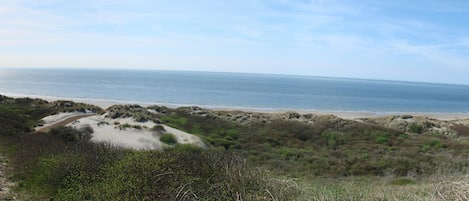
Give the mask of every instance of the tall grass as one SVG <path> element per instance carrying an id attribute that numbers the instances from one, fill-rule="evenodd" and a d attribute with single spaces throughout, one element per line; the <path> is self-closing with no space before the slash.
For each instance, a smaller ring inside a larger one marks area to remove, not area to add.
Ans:
<path id="1" fill-rule="evenodd" d="M 402 180 L 410 180 L 414 182 L 393 182 L 401 179 L 381 177 L 353 177 L 330 179 L 332 178 L 316 178 L 309 180 L 304 184 L 305 188 L 302 195 L 298 200 L 325 201 L 331 200 L 352 201 L 374 201 L 379 200 L 388 201 L 419 201 L 423 200 L 430 201 L 443 201 L 447 200 L 462 201 L 468 200 L 469 193 L 468 191 L 469 177 L 458 175 L 434 175 L 434 176 L 423 178 L 408 178 Z"/>
<path id="2" fill-rule="evenodd" d="M 11 152 L 16 178 L 19 186 L 18 190 L 33 200 L 178 200 L 286 200 L 295 199 L 300 193 L 294 181 L 282 180 L 267 171 L 251 167 L 240 158 L 228 152 L 213 150 L 205 150 L 187 145 L 182 145 L 163 151 L 135 151 L 118 148 L 103 144 L 96 144 L 80 140 L 72 135 L 80 133 L 74 132 L 67 128 L 61 128 L 61 131 L 50 131 L 54 134 L 32 135 L 22 136 L 16 139 L 15 150 Z"/>

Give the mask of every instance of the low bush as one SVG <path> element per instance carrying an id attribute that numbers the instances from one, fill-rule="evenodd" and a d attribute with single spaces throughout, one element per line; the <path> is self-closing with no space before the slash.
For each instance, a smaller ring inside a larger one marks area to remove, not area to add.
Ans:
<path id="1" fill-rule="evenodd" d="M 409 124 L 408 127 L 409 132 L 411 132 L 421 134 L 423 131 L 423 126 L 414 122 L 413 122 Z"/>
<path id="2" fill-rule="evenodd" d="M 187 119 L 183 117 L 179 117 L 175 115 L 171 115 L 173 116 L 165 116 L 159 119 L 162 121 L 170 125 L 178 127 L 185 126 L 187 123 Z"/>
<path id="3" fill-rule="evenodd" d="M 173 134 L 167 133 L 163 133 L 162 135 L 161 133 L 159 140 L 164 143 L 167 144 L 172 145 L 177 143 L 177 140 Z"/>
<path id="4" fill-rule="evenodd" d="M 439 140 L 429 140 L 425 142 L 421 149 L 424 152 L 426 152 L 433 149 L 438 149 L 443 147 L 443 145 L 441 141 Z"/>
<path id="5" fill-rule="evenodd" d="M 74 129 L 70 127 L 57 127 L 51 129 L 48 134 L 49 134 L 62 140 L 68 143 L 71 142 L 86 142 L 90 140 L 91 138 L 91 134 L 93 133 L 93 129 L 90 127 L 84 127 L 78 130 Z"/>

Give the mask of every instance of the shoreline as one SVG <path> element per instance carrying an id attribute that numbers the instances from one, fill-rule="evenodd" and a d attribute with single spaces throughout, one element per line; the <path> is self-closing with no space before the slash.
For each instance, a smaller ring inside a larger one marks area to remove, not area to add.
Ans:
<path id="1" fill-rule="evenodd" d="M 106 109 L 114 105 L 137 104 L 143 107 L 147 107 L 153 105 L 159 105 L 171 108 L 194 106 L 216 111 L 236 111 L 260 113 L 273 114 L 277 113 L 294 112 L 302 114 L 334 115 L 344 119 L 349 119 L 370 118 L 390 116 L 401 115 L 423 116 L 440 120 L 454 120 L 469 119 L 469 113 L 434 112 L 383 112 L 361 111 L 320 110 L 310 109 L 312 110 L 304 109 L 286 109 L 264 108 L 234 107 L 206 106 L 186 104 L 155 103 L 145 102 L 117 100 L 92 99 L 84 98 L 59 97 L 40 95 L 14 94 L 13 93 L 0 93 L 0 95 L 15 98 L 39 98 L 50 102 L 60 100 L 65 100 L 89 104 L 97 106 Z"/>

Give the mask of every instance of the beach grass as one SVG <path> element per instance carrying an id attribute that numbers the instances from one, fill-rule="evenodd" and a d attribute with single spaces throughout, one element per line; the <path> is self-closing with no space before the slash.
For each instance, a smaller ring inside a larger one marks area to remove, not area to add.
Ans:
<path id="1" fill-rule="evenodd" d="M 433 175 L 429 177 L 415 178 L 372 177 L 357 177 L 335 178 L 317 178 L 311 179 L 302 184 L 303 188 L 303 193 L 298 200 L 324 201 L 331 200 L 358 201 L 392 200 L 407 201 L 415 201 L 426 200 L 431 201 L 454 200 L 460 201 L 467 200 L 468 196 L 467 188 L 469 184 L 469 178 L 465 175 Z"/>
<path id="2" fill-rule="evenodd" d="M 459 200 L 467 200 L 469 183 L 468 170 L 469 142 L 463 138 L 453 138 L 440 133 L 410 132 L 368 123 L 342 120 L 331 116 L 307 117 L 312 120 L 307 123 L 301 121 L 285 119 L 243 123 L 232 121 L 209 114 L 195 115 L 185 107 L 178 109 L 151 107 L 157 113 L 148 113 L 146 109 L 135 105 L 111 107 L 112 113 L 116 118 L 131 118 L 140 117 L 157 122 L 161 122 L 200 136 L 208 145 L 207 149 L 177 144 L 173 147 L 162 151 L 139 151 L 102 144 L 91 143 L 82 133 L 68 127 L 59 127 L 43 134 L 31 134 L 32 128 L 44 116 L 69 110 L 74 103 L 55 104 L 33 99 L 8 99 L 0 103 L 0 123 L 1 149 L 10 160 L 13 168 L 12 178 L 19 185 L 15 190 L 23 200 L 221 200 Z M 238 113 L 241 119 L 254 114 Z M 298 115 L 290 112 L 289 117 L 297 119 Z M 163 132 L 162 127 L 156 127 L 155 132 Z M 458 130 L 464 132 L 466 128 L 459 126 Z M 137 130 L 130 125 L 124 126 Z"/>

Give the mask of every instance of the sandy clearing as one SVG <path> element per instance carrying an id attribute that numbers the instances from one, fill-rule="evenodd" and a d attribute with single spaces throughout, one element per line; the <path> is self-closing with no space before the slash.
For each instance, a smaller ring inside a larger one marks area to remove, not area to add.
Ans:
<path id="1" fill-rule="evenodd" d="M 51 128 L 59 125 L 56 124 L 62 124 L 62 126 L 74 121 L 74 120 L 87 116 L 92 115 L 91 113 L 75 112 L 68 112 L 66 113 L 61 113 L 53 115 L 48 116 L 41 119 L 44 122 L 42 126 L 39 126 L 35 128 L 36 131 L 41 132 L 46 132 Z"/>
<path id="2" fill-rule="evenodd" d="M 45 133 L 50 131 L 53 128 L 60 126 L 66 126 L 66 125 L 84 117 L 90 116 L 94 114 L 81 114 L 83 115 L 79 115 L 66 118 L 60 121 L 58 121 L 54 124 L 49 125 L 49 126 L 38 128 L 36 128 L 36 132 L 41 132 Z"/>
<path id="3" fill-rule="evenodd" d="M 102 116 L 94 115 L 95 116 L 86 117 L 73 122 L 68 125 L 79 129 L 86 126 L 92 127 L 93 131 L 91 141 L 96 142 L 100 142 L 109 143 L 116 146 L 120 146 L 139 150 L 154 149 L 162 149 L 167 146 L 160 141 L 152 132 L 146 130 L 140 129 L 131 128 L 119 129 L 118 125 L 114 125 L 113 121 L 119 121 L 117 120 L 111 120 L 106 118 Z"/>
<path id="4" fill-rule="evenodd" d="M 157 124 L 151 121 L 143 122 L 137 122 L 131 118 L 116 118 L 118 119 L 105 118 L 106 114 L 102 115 L 95 115 L 82 118 L 68 124 L 67 126 L 71 126 L 78 129 L 88 126 L 92 128 L 93 130 L 91 141 L 109 143 L 113 145 L 140 150 L 144 150 L 155 149 L 160 150 L 170 146 L 159 141 L 159 134 L 150 130 Z M 206 146 L 199 137 L 168 126 L 163 125 L 167 133 L 172 133 L 180 144 L 193 144 L 200 147 L 206 148 Z M 141 129 L 131 128 L 133 127 L 124 128 L 120 128 L 119 125 L 123 125 L 128 124 L 132 126 L 137 125 L 141 127 Z"/>
<path id="5" fill-rule="evenodd" d="M 129 117 L 130 118 L 117 118 L 115 119 L 105 118 L 105 122 L 106 121 L 112 122 L 113 125 L 115 122 L 119 122 L 121 124 L 127 124 L 125 123 L 132 125 L 138 125 L 143 127 L 152 128 L 157 124 L 152 121 L 140 122 L 135 121 L 134 119 Z"/>

